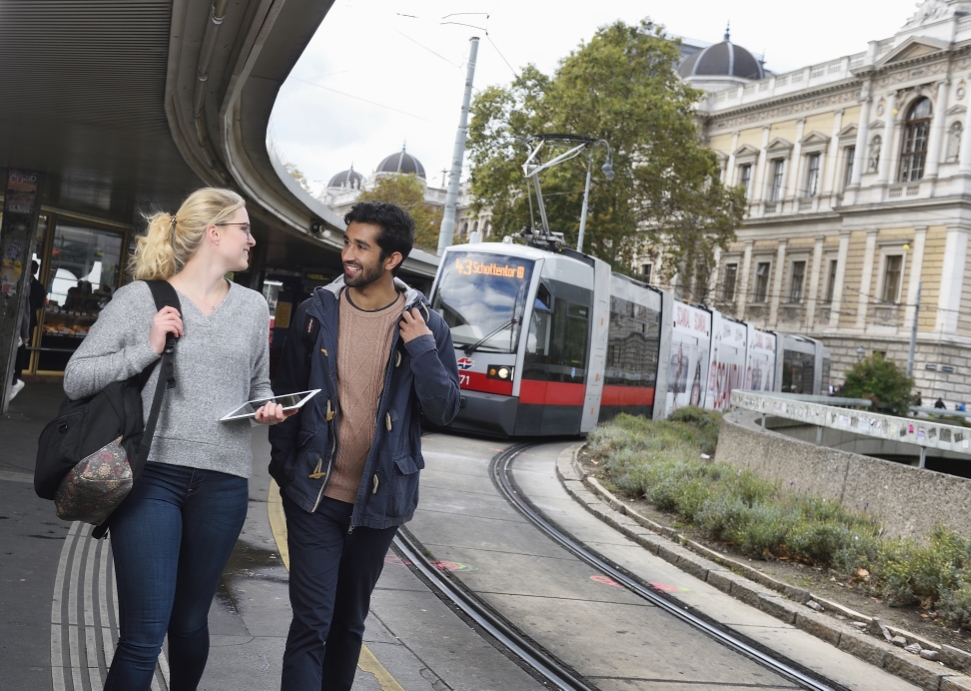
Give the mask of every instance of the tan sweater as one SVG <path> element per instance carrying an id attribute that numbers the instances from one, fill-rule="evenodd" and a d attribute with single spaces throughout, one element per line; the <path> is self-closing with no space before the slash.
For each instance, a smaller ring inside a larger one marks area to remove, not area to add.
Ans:
<path id="1" fill-rule="evenodd" d="M 374 311 L 362 310 L 351 304 L 346 288 L 340 295 L 337 373 L 337 387 L 341 410 L 337 422 L 338 449 L 331 478 L 324 493 L 328 497 L 350 503 L 355 502 L 367 457 L 375 432 L 375 418 L 383 387 L 393 334 L 404 308 L 405 299 L 403 294 L 399 294 L 397 300 L 387 307 Z"/>

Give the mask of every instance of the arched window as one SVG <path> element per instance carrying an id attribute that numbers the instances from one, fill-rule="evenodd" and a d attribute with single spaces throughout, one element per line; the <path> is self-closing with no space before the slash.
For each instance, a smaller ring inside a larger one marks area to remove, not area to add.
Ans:
<path id="1" fill-rule="evenodd" d="M 903 143 L 900 161 L 900 182 L 913 182 L 921 179 L 924 169 L 932 111 L 930 100 L 926 98 L 920 98 L 909 109 L 905 123 Z"/>

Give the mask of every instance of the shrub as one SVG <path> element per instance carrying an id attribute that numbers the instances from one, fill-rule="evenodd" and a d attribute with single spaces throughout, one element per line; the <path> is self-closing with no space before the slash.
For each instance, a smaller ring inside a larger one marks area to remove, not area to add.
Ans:
<path id="1" fill-rule="evenodd" d="M 881 355 L 875 354 L 854 365 L 847 373 L 842 392 L 843 396 L 853 398 L 867 398 L 871 399 L 877 412 L 899 415 L 907 415 L 911 399 L 911 392 L 914 382 L 892 361 L 884 359 Z"/>
<path id="2" fill-rule="evenodd" d="M 750 472 L 700 459 L 711 429 L 717 430 L 718 415 L 683 407 L 674 420 L 653 422 L 638 417 L 623 415 L 590 433 L 588 451 L 603 462 L 613 484 L 630 495 L 647 498 L 659 509 L 676 513 L 683 519 L 693 522 L 707 537 L 736 545 L 744 553 L 755 558 L 786 556 L 831 566 L 848 575 L 860 566 L 871 571 L 870 586 L 894 604 L 920 603 L 927 607 L 935 604 L 945 624 L 971 629 L 971 541 L 939 525 L 925 541 L 881 538 L 879 523 L 868 514 L 848 510 L 837 501 L 801 493 L 783 492 L 780 486 Z"/>

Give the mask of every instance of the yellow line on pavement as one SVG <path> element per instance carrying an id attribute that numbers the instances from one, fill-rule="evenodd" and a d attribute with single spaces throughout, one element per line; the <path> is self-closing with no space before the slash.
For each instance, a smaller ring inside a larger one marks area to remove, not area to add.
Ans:
<path id="1" fill-rule="evenodd" d="M 286 524 L 279 487 L 275 481 L 271 478 L 267 503 L 269 523 L 280 557 L 288 571 L 290 563 Z M 373 675 L 379 684 L 382 691 L 406 691 L 401 686 L 366 646 L 362 646 L 358 664 L 359 669 Z"/>

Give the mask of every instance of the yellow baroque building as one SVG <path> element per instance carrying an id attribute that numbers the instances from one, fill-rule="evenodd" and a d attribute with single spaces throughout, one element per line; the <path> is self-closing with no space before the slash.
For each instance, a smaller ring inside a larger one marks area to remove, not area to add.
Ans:
<path id="1" fill-rule="evenodd" d="M 952 404 L 971 400 L 971 271 L 967 258 L 971 228 L 971 129 L 971 1 L 926 0 L 893 38 L 870 42 L 867 51 L 783 74 L 768 75 L 750 53 L 726 40 L 689 56 L 681 66 L 682 77 L 708 92 L 698 110 L 704 138 L 721 160 L 723 182 L 745 187 L 750 209 L 736 242 L 720 255 L 712 292 L 717 309 L 765 328 L 819 337 L 832 350 L 834 382 L 862 355 L 879 352 L 905 367 L 913 325 L 917 331 L 913 376 L 927 406 L 939 395 Z"/>

